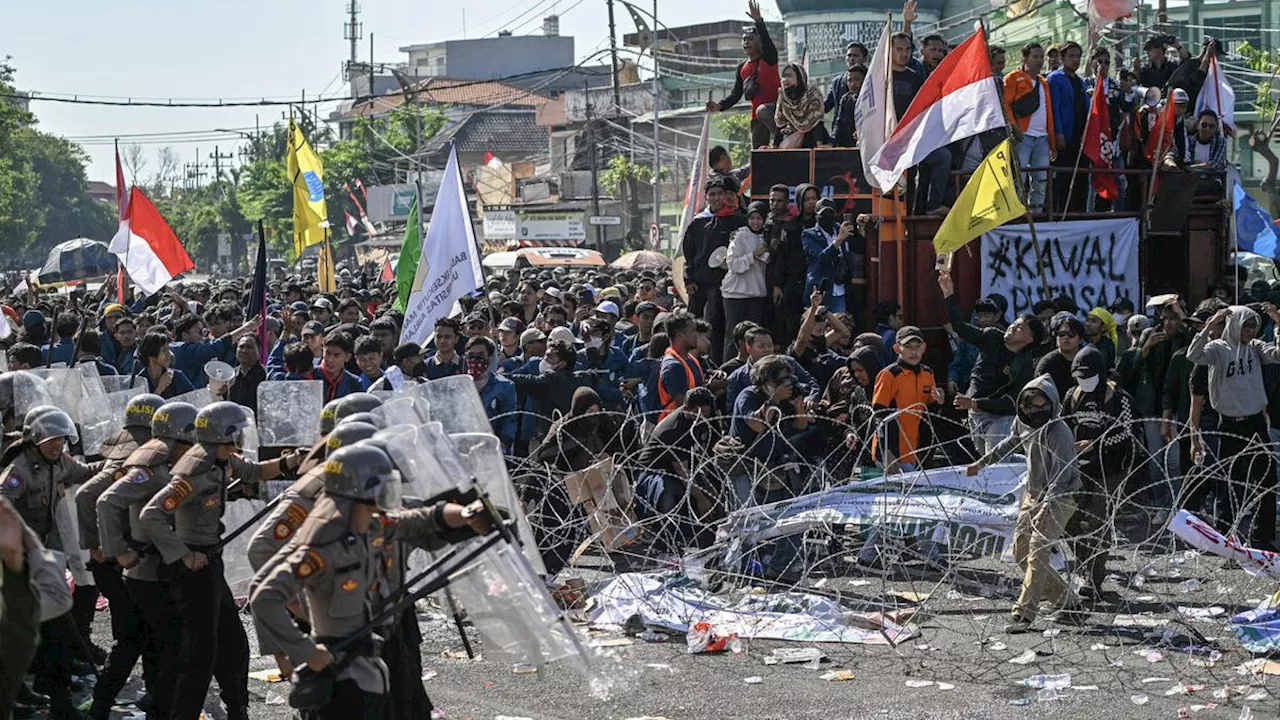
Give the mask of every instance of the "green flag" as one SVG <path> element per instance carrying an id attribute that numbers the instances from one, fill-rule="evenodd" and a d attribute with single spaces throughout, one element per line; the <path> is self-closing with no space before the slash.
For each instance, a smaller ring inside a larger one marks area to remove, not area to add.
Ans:
<path id="1" fill-rule="evenodd" d="M 393 308 L 403 313 L 414 289 L 416 277 L 422 251 L 421 230 L 416 192 L 412 201 L 407 224 L 396 271 L 397 298 Z"/>

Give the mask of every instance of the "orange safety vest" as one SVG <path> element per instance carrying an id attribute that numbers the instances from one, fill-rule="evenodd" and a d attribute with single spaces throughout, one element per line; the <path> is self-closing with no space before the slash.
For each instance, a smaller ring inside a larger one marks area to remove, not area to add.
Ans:
<path id="1" fill-rule="evenodd" d="M 663 385 L 659 375 L 658 390 L 659 400 L 663 409 L 659 417 L 659 423 L 672 412 L 679 407 L 674 398 L 668 393 Z M 671 357 L 677 359 L 681 364 L 685 372 L 687 388 L 691 390 L 695 387 L 696 379 L 693 368 L 685 358 L 673 348 L 668 347 L 664 354 L 665 357 Z M 697 366 L 701 372 L 701 367 L 697 360 L 691 357 L 688 359 Z"/>

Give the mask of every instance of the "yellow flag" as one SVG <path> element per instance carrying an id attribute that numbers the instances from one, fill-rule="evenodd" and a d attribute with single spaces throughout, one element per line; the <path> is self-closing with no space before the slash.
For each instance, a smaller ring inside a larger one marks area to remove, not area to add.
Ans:
<path id="1" fill-rule="evenodd" d="M 295 257 L 300 257 L 305 248 L 323 241 L 328 224 L 323 179 L 323 167 L 319 158 L 312 150 L 296 123 L 291 120 L 289 130 L 289 145 L 287 157 L 287 172 L 293 187 L 293 236 Z"/>
<path id="2" fill-rule="evenodd" d="M 320 246 L 317 262 L 317 284 L 320 292 L 337 292 L 335 269 L 331 248 L 331 241 L 326 237 Z"/>
<path id="3" fill-rule="evenodd" d="M 967 183 L 939 228 L 933 240 L 936 254 L 954 252 L 985 232 L 1026 214 L 1026 208 L 1017 193 L 1013 146 L 1007 138 L 989 153 Z"/>

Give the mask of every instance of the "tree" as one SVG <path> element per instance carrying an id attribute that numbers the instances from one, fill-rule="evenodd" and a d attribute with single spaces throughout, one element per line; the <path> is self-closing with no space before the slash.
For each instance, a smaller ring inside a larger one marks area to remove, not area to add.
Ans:
<path id="1" fill-rule="evenodd" d="M 14 136 L 20 152 L 26 155 L 38 180 L 37 200 L 33 223 L 38 229 L 32 246 L 42 253 L 60 242 L 79 237 L 84 237 L 105 242 L 110 240 L 116 228 L 115 208 L 87 195 L 86 164 L 89 159 L 81 147 L 62 138 L 24 128 Z"/>
<path id="2" fill-rule="evenodd" d="M 1268 171 L 1261 185 L 1270 200 L 1270 209 L 1273 214 L 1280 206 L 1280 190 L 1277 186 L 1277 174 L 1280 170 L 1280 160 L 1270 146 L 1270 142 L 1277 128 L 1277 104 L 1272 95 L 1272 90 L 1280 64 L 1280 52 L 1263 50 L 1253 47 L 1247 42 L 1242 42 L 1236 53 L 1244 58 L 1250 69 L 1256 72 L 1269 74 L 1268 78 L 1257 85 L 1253 105 L 1260 121 L 1251 129 L 1247 139 L 1248 146 L 1268 161 Z"/>
<path id="3" fill-rule="evenodd" d="M 121 162 L 124 169 L 128 171 L 127 181 L 132 185 L 138 184 L 141 175 L 147 164 L 143 147 L 137 143 L 126 145 L 121 153 Z"/>
<path id="4" fill-rule="evenodd" d="M 611 195 L 619 196 L 627 214 L 628 237 L 639 234 L 644 223 L 639 206 L 640 184 L 651 184 L 653 175 L 651 166 L 634 163 L 624 155 L 615 155 L 610 161 L 604 172 L 599 175 L 600 186 Z"/>
<path id="5" fill-rule="evenodd" d="M 178 180 L 181 163 L 179 155 L 172 147 L 164 147 L 157 151 L 157 169 L 148 184 L 151 189 L 153 195 L 159 195 L 168 194 L 170 187 Z M 133 184 L 137 184 L 136 177 Z"/>
<path id="6" fill-rule="evenodd" d="M 32 221 L 37 211 L 37 192 L 38 180 L 28 157 L 21 152 L 14 138 L 15 134 L 34 123 L 34 117 L 23 107 L 15 102 L 0 99 L 0 248 L 12 259 L 13 254 L 25 248 L 38 234 L 38 228 Z M 13 83 L 15 71 L 8 63 L 9 57 L 0 62 L 0 93 L 13 94 L 16 90 Z"/>
<path id="7" fill-rule="evenodd" d="M 751 149 L 750 114 L 742 112 L 722 113 L 717 116 L 720 132 L 728 142 L 728 148 L 734 167 L 741 167 L 747 164 L 750 159 Z"/>

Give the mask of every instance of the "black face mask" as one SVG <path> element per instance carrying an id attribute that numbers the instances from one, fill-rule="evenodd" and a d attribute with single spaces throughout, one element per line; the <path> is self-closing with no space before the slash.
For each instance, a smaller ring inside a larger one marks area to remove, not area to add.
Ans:
<path id="1" fill-rule="evenodd" d="M 836 225 L 834 214 L 830 213 L 823 213 L 818 215 L 817 223 L 826 233 L 830 234 L 834 233 Z"/>
<path id="2" fill-rule="evenodd" d="M 1046 406 L 1042 408 L 1033 408 L 1020 406 L 1017 411 L 1017 415 L 1020 421 L 1032 428 L 1040 428 L 1046 425 L 1052 418 L 1052 410 L 1050 406 Z"/>

